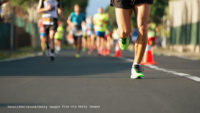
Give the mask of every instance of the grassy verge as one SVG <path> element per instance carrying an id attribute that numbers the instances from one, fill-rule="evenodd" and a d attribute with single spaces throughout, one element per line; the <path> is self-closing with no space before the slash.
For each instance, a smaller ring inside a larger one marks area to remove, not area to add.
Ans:
<path id="1" fill-rule="evenodd" d="M 22 47 L 24 48 L 20 48 L 15 50 L 0 50 L 0 60 L 2 60 L 12 58 L 19 58 L 25 56 L 31 55 L 35 53 L 40 52 L 40 48 L 36 48 L 34 49 L 30 47 Z"/>

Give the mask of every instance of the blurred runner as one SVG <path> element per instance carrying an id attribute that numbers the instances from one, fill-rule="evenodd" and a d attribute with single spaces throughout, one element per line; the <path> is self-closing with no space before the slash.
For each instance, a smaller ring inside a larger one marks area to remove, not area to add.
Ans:
<path id="1" fill-rule="evenodd" d="M 57 23 L 58 19 L 58 13 L 62 16 L 62 11 L 59 4 L 59 1 L 53 0 L 40 0 L 39 3 L 38 8 L 38 12 L 41 13 L 42 13 L 43 23 L 45 30 L 46 44 L 48 52 L 50 49 L 50 57 L 53 62 L 55 55 L 54 53 L 55 49 L 54 51 L 55 45 L 54 40 L 54 36 L 56 32 L 58 25 Z M 50 48 L 49 46 L 49 39 L 51 44 Z"/>
<path id="2" fill-rule="evenodd" d="M 129 46 L 128 49 L 130 51 L 134 52 L 134 46 L 138 36 L 137 28 L 134 28 L 132 33 L 131 36 L 131 40 L 129 41 L 131 41 Z"/>
<path id="3" fill-rule="evenodd" d="M 99 7 L 98 12 L 99 13 L 95 14 L 94 19 L 95 30 L 97 38 L 97 47 L 98 55 L 102 55 L 103 53 L 104 48 L 105 50 L 105 44 L 104 40 L 105 42 L 105 38 L 106 26 L 108 21 L 108 17 L 107 15 L 103 13 L 103 9 L 101 7 L 100 9 Z"/>
<path id="4" fill-rule="evenodd" d="M 158 31 L 158 30 L 155 23 L 154 24 L 153 22 L 149 24 L 148 27 L 148 42 L 150 46 L 151 44 L 151 50 L 154 55 L 154 47 L 156 43 L 156 31 Z"/>
<path id="5" fill-rule="evenodd" d="M 75 49 L 75 45 L 73 45 L 74 43 L 73 32 L 69 24 L 66 29 L 67 29 L 67 33 L 68 32 L 66 36 L 66 40 L 67 40 L 69 45 L 72 45 Z"/>
<path id="6" fill-rule="evenodd" d="M 63 35 L 65 31 L 62 24 L 59 24 L 58 29 L 57 27 L 57 31 L 54 38 L 55 38 L 55 52 L 58 53 L 61 51 L 61 46 L 62 40 L 64 36 L 65 35 Z"/>
<path id="7" fill-rule="evenodd" d="M 133 31 L 131 38 L 131 40 L 135 45 L 136 39 L 137 41 L 138 33 L 137 28 L 136 27 Z"/>
<path id="8" fill-rule="evenodd" d="M 82 32 L 82 26 L 81 26 L 83 21 L 85 21 L 85 15 L 82 13 L 81 12 L 80 6 L 77 4 L 75 5 L 74 6 L 74 12 L 72 12 L 68 18 L 68 21 L 67 21 L 71 28 L 73 32 L 73 36 L 75 41 L 76 49 L 77 47 L 77 52 L 75 56 L 77 58 L 81 57 L 80 56 L 81 47 L 82 41 L 81 42 Z"/>
<path id="9" fill-rule="evenodd" d="M 95 38 L 94 29 L 93 18 L 92 17 L 88 17 L 86 20 L 87 34 L 87 38 L 88 50 L 88 54 L 91 54 L 95 48 Z"/>
<path id="10" fill-rule="evenodd" d="M 104 52 L 105 55 L 109 55 L 110 53 L 111 48 L 113 45 L 112 32 L 112 28 L 113 30 L 112 25 L 109 20 L 110 17 L 109 14 L 106 14 L 107 18 L 106 30 L 105 41 L 104 39 L 105 45 L 106 46 Z"/>
<path id="11" fill-rule="evenodd" d="M 40 38 L 41 44 L 41 48 L 43 55 L 47 55 L 47 53 L 45 53 L 46 48 L 46 44 L 45 31 L 43 24 L 43 20 L 44 19 L 40 18 L 38 24 L 38 25 L 40 29 Z"/>
<path id="12" fill-rule="evenodd" d="M 0 0 L 0 23 L 2 20 L 1 16 L 2 10 L 1 6 L 5 3 L 9 1 L 10 0 Z"/>
<path id="13" fill-rule="evenodd" d="M 83 23 L 82 21 L 82 34 L 83 32 L 82 39 L 82 51 L 85 52 L 87 48 L 88 44 L 87 43 L 87 28 L 85 20 Z"/>
<path id="14" fill-rule="evenodd" d="M 137 40 L 135 44 L 135 54 L 134 61 L 131 72 L 131 77 L 132 79 L 139 78 L 144 78 L 144 73 L 143 75 L 142 69 L 140 64 L 142 60 L 146 48 L 147 42 L 147 37 L 148 21 L 150 10 L 150 4 L 154 3 L 153 2 L 153 0 L 111 0 L 111 6 L 114 6 L 115 8 L 116 16 L 118 27 L 118 34 L 120 38 L 119 41 L 120 48 L 125 51 L 128 47 L 129 43 L 129 36 L 131 32 L 131 20 L 132 10 L 134 10 L 136 17 L 137 22 L 138 36 Z"/>
<path id="15" fill-rule="evenodd" d="M 112 36 L 112 32 L 110 32 L 107 28 L 104 42 L 105 50 L 103 51 L 104 55 L 109 55 L 110 53 L 111 48 L 113 44 Z"/>

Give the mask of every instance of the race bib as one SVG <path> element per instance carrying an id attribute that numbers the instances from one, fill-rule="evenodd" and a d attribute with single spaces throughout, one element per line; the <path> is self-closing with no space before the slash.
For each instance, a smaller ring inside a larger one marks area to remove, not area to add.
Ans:
<path id="1" fill-rule="evenodd" d="M 53 25 L 53 19 L 51 18 L 43 18 L 43 25 Z"/>

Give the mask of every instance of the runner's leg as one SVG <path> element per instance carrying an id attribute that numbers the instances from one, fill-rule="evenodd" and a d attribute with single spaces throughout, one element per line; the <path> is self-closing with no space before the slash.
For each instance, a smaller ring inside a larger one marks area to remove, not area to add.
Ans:
<path id="1" fill-rule="evenodd" d="M 83 38 L 79 37 L 77 39 L 77 53 L 80 54 L 82 43 L 82 39 Z"/>
<path id="2" fill-rule="evenodd" d="M 50 30 L 50 32 L 49 32 L 51 43 L 50 41 L 51 45 L 51 52 L 54 53 L 55 43 L 54 39 L 55 31 L 54 30 Z"/>
<path id="3" fill-rule="evenodd" d="M 125 9 L 119 8 L 115 8 L 116 16 L 117 23 L 118 27 L 118 36 L 121 38 L 126 38 L 130 35 L 131 31 L 131 19 L 132 9 Z"/>
<path id="4" fill-rule="evenodd" d="M 136 40 L 135 47 L 135 52 L 134 63 L 136 64 L 140 64 L 142 60 L 146 47 L 147 41 L 147 33 L 148 21 L 150 9 L 150 5 L 148 4 L 138 4 L 140 5 L 135 5 L 134 9 L 137 21 L 138 35 L 137 42 Z"/>

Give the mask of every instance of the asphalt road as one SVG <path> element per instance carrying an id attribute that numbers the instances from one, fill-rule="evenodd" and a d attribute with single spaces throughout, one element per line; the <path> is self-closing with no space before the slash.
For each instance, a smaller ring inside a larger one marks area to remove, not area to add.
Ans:
<path id="1" fill-rule="evenodd" d="M 19 60 L 6 62 L 0 62 L 0 113 L 58 113 L 56 112 L 71 113 L 200 113 L 200 82 L 196 81 L 169 73 L 153 69 L 145 66 L 144 69 L 145 79 L 139 80 L 133 80 L 129 79 L 131 67 L 132 63 L 124 60 L 111 57 L 99 57 L 94 54 L 89 56 L 84 53 L 80 59 L 74 59 L 74 51 L 70 50 L 66 50 L 57 56 L 55 61 L 51 62 L 48 57 L 40 56 Z M 168 70 L 171 70 L 200 77 L 200 61 L 190 60 L 175 57 L 165 56 L 155 56 L 155 59 L 158 63 L 158 67 Z M 132 58 L 134 53 L 124 52 L 122 57 Z"/>

